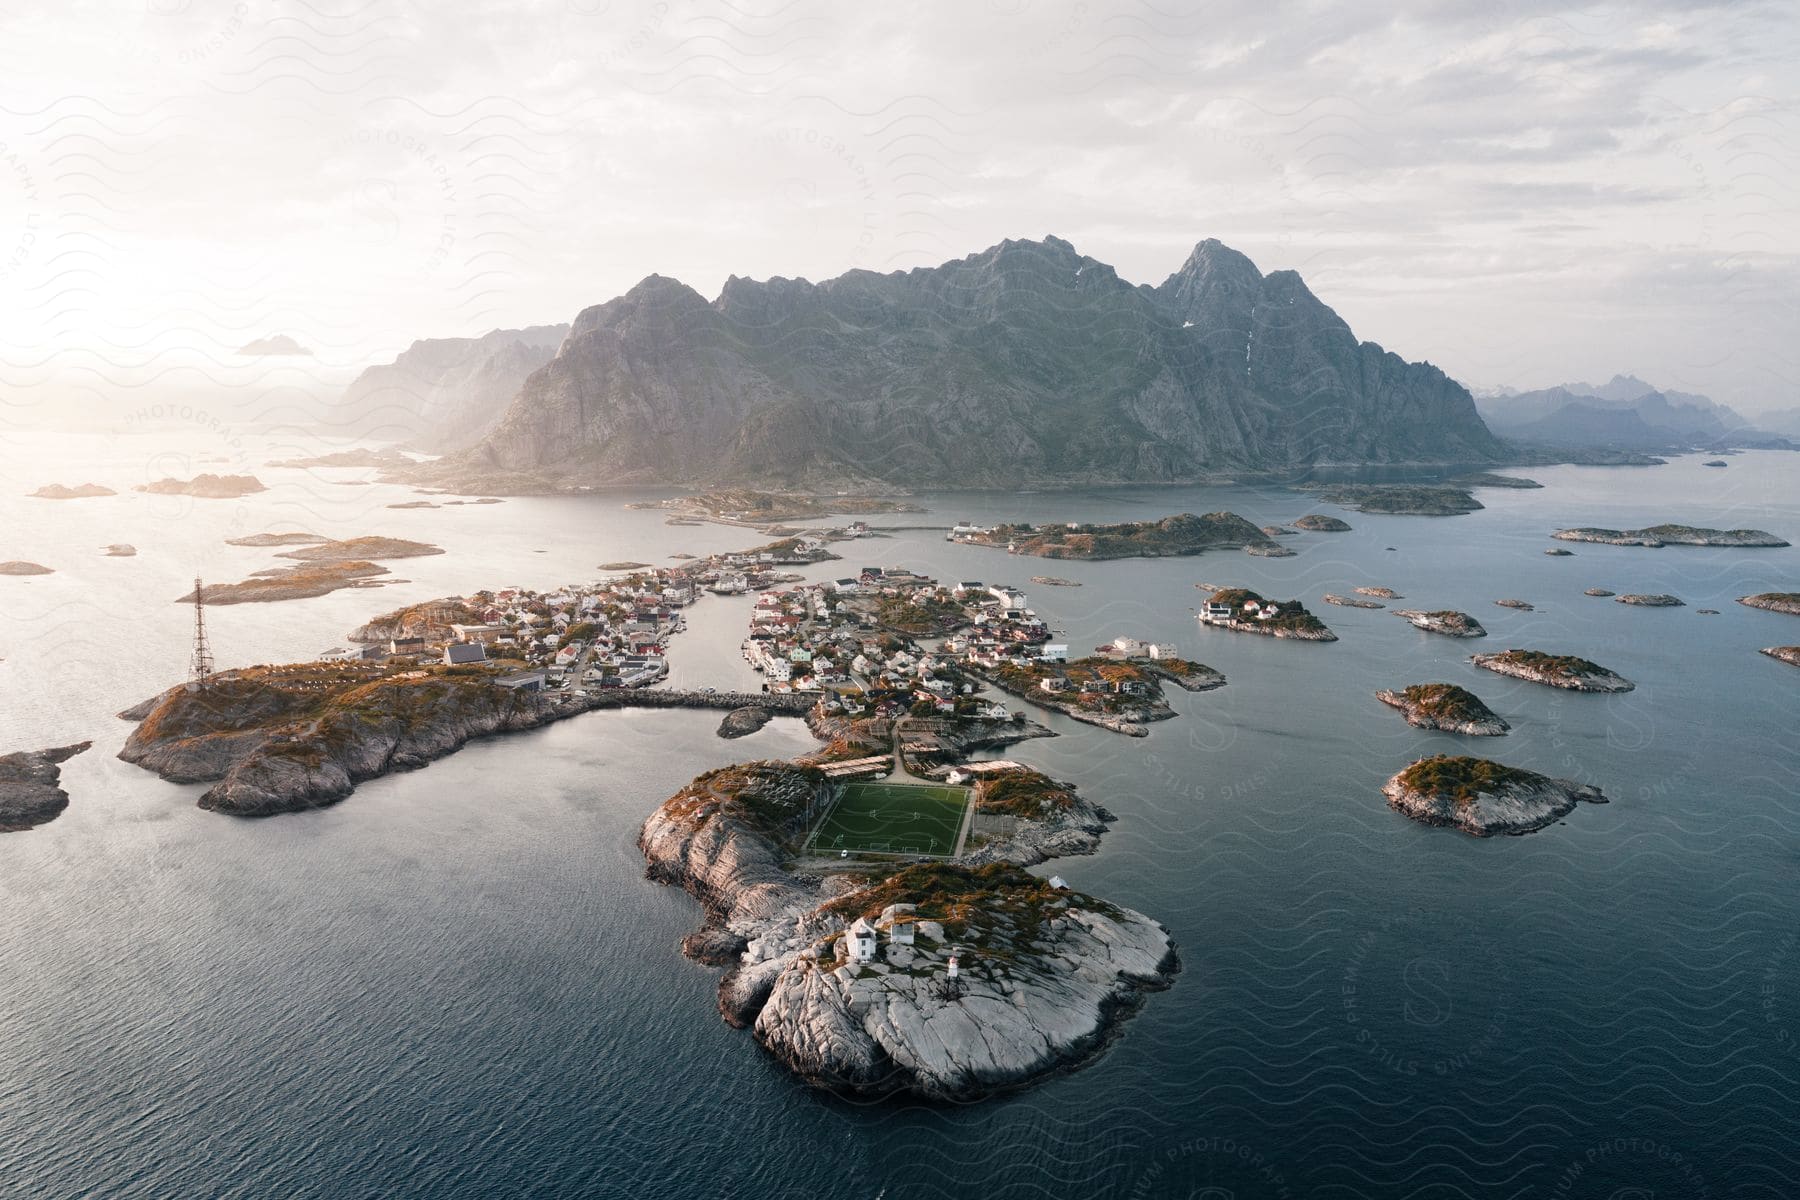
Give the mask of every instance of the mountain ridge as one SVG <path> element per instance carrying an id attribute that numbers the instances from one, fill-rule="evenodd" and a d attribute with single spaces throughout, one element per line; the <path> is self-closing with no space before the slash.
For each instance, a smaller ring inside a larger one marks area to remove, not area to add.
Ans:
<path id="1" fill-rule="evenodd" d="M 1061 484 L 1188 481 L 1220 471 L 1283 470 L 1338 463 L 1492 463 L 1505 455 L 1464 389 L 1430 363 L 1410 363 L 1355 334 L 1293 271 L 1260 272 L 1246 256 L 1208 238 L 1161 285 L 1134 285 L 1060 237 L 1008 240 L 948 263 L 883 274 L 856 269 L 828 280 L 728 278 L 716 300 L 659 273 L 576 315 L 557 354 L 529 375 L 501 420 L 474 446 L 424 470 L 433 479 L 481 478 L 489 488 L 508 479 L 547 490 L 614 485 L 760 483 L 798 487 Z"/>

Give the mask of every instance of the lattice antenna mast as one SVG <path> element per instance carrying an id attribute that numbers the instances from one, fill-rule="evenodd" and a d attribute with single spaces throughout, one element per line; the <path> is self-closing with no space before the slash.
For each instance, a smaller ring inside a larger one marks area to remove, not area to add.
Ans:
<path id="1" fill-rule="evenodd" d="M 194 640 L 191 664 L 191 679 L 197 683 L 204 683 L 214 671 L 213 657 L 209 645 L 205 626 L 203 585 L 200 578 L 196 577 L 194 583 Z"/>

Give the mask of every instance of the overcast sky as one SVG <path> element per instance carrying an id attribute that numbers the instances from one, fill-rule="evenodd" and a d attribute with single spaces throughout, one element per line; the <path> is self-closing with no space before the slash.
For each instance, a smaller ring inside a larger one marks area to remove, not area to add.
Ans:
<path id="1" fill-rule="evenodd" d="M 1160 281 L 1206 236 L 1244 250 L 1266 271 L 1292 267 L 1366 339 L 1442 366 L 1469 385 L 1536 386 L 1627 371 L 1754 410 L 1799 405 L 1800 285 L 1800 24 L 1794 3 L 1567 8 L 1537 3 L 1207 4 L 973 0 L 931 5 L 829 5 L 801 0 L 562 0 L 534 5 L 335 0 L 7 4 L 0 45 L 0 416 L 252 388 L 269 402 L 330 386 L 419 338 L 562 320 L 658 271 L 714 296 L 727 275 L 830 277 L 854 266 L 886 271 L 939 263 L 1010 237 L 1062 236 L 1135 281 Z M 239 347 L 276 334 L 313 355 L 242 356 Z"/>

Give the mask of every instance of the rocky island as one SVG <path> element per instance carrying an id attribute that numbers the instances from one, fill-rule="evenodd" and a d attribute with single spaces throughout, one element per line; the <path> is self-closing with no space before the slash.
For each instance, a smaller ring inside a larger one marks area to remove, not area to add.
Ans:
<path id="1" fill-rule="evenodd" d="M 1219 628 L 1280 638 L 1328 642 L 1337 640 L 1336 635 L 1298 600 L 1280 602 L 1267 600 L 1254 591 L 1244 588 L 1217 588 L 1197 616 L 1202 627 Z"/>
<path id="2" fill-rule="evenodd" d="M 768 707 L 756 706 L 748 706 L 731 710 L 722 720 L 716 733 L 719 737 L 727 740 L 746 736 L 760 730 L 774 715 Z"/>
<path id="3" fill-rule="evenodd" d="M 251 577 L 237 583 L 207 584 L 203 588 L 205 603 L 215 605 L 270 602 L 317 597 L 345 588 L 381 586 L 376 578 L 390 573 L 388 568 L 362 559 L 299 564 L 293 566 L 270 568 L 252 573 Z M 177 603 L 190 604 L 196 598 L 191 590 L 177 599 Z"/>
<path id="4" fill-rule="evenodd" d="M 1192 692 L 1224 686 L 1226 677 L 1208 667 L 1178 659 L 1163 661 L 1130 661 L 1096 655 L 1071 662 L 1038 661 L 1023 665 L 1006 663 L 991 667 L 969 664 L 963 669 L 1002 690 L 1082 722 L 1132 736 L 1146 736 L 1146 724 L 1174 717 L 1158 682 L 1165 678 Z"/>
<path id="5" fill-rule="evenodd" d="M 1484 487 L 1523 490 L 1542 489 L 1544 485 L 1532 479 L 1489 472 L 1478 472 L 1460 477 L 1450 482 L 1463 487 Z"/>
<path id="6" fill-rule="evenodd" d="M 1600 598 L 1612 597 L 1617 594 L 1609 589 L 1596 587 L 1584 589 L 1584 595 L 1591 597 Z"/>
<path id="7" fill-rule="evenodd" d="M 1385 599 L 1402 599 L 1402 595 L 1390 588 L 1379 586 L 1353 587 L 1354 592 L 1359 595 Z"/>
<path id="8" fill-rule="evenodd" d="M 1082 586 L 1081 582 L 1060 577 L 1043 575 L 1036 575 L 1031 577 L 1031 583 L 1048 586 L 1067 587 L 1078 587 Z"/>
<path id="9" fill-rule="evenodd" d="M 325 543 L 332 539 L 302 531 L 289 531 L 279 533 L 271 532 L 226 539 L 226 544 L 235 546 L 259 548 L 294 545 L 301 545 Z"/>
<path id="10" fill-rule="evenodd" d="M 1614 602 L 1628 605 L 1650 607 L 1675 607 L 1684 606 L 1685 602 L 1671 594 L 1637 594 L 1629 593 L 1616 596 Z"/>
<path id="11" fill-rule="evenodd" d="M 1791 645 L 1765 648 L 1759 652 L 1793 666 L 1800 667 L 1800 646 Z"/>
<path id="12" fill-rule="evenodd" d="M 1580 803 L 1607 803 L 1600 789 L 1481 759 L 1461 756 L 1438 756 L 1417 761 L 1391 778 L 1382 789 L 1391 808 L 1427 825 L 1456 827 L 1474 836 L 1519 835 L 1536 831 L 1564 817 Z"/>
<path id="13" fill-rule="evenodd" d="M 1445 683 L 1412 684 L 1400 691 L 1386 690 L 1375 693 L 1378 699 L 1403 713 L 1408 723 L 1418 728 L 1476 736 L 1499 736 L 1507 733 L 1511 726 L 1472 693 L 1456 685 Z"/>
<path id="14" fill-rule="evenodd" d="M 131 557 L 136 556 L 137 552 L 136 548 L 130 544 L 118 543 L 103 547 L 104 555 L 110 557 Z"/>
<path id="15" fill-rule="evenodd" d="M 1791 615 L 1800 616 L 1800 593 L 1790 592 L 1785 593 L 1767 592 L 1739 598 L 1738 602 L 1746 606 L 1763 610 Z"/>
<path id="16" fill-rule="evenodd" d="M 756 527 L 791 521 L 814 520 L 834 515 L 864 515 L 882 513 L 924 512 L 923 508 L 911 502 L 890 497 L 841 495 L 821 496 L 772 492 L 739 488 L 719 490 L 661 501 L 627 505 L 634 508 L 661 508 L 680 518 Z"/>
<path id="17" fill-rule="evenodd" d="M 1373 514 L 1446 516 L 1464 514 L 1480 510 L 1484 507 L 1466 488 L 1444 485 L 1301 484 L 1301 490 L 1315 491 L 1325 501 Z"/>
<path id="18" fill-rule="evenodd" d="M 442 548 L 430 544 L 404 539 L 375 536 L 363 536 L 339 541 L 327 540 L 282 553 L 280 557 L 309 562 L 329 562 L 416 557 L 443 554 Z"/>
<path id="19" fill-rule="evenodd" d="M 1587 692 L 1618 693 L 1632 691 L 1635 685 L 1622 677 L 1590 661 L 1573 656 L 1549 654 L 1535 650 L 1511 649 L 1501 653 L 1473 655 L 1470 660 L 1476 666 L 1498 673 L 1562 689 Z"/>
<path id="20" fill-rule="evenodd" d="M 1295 528 L 1300 530 L 1322 532 L 1350 532 L 1353 527 L 1339 518 L 1318 514 L 1306 514 L 1292 523 Z"/>
<path id="21" fill-rule="evenodd" d="M 1016 865 L 1056 854 L 1092 852 L 1108 816 L 1064 786 L 1028 769 L 985 777 L 969 798 L 977 815 L 989 811 L 1016 830 L 961 858 L 909 864 L 878 853 L 809 858 L 810 842 L 843 798 L 816 768 L 754 762 L 704 774 L 650 815 L 638 838 L 652 879 L 687 890 L 705 909 L 706 927 L 683 941 L 690 956 L 729 967 L 719 986 L 719 1011 L 732 1026 L 747 1027 L 774 1057 L 814 1085 L 853 1095 L 910 1094 L 933 1100 L 970 1100 L 1026 1084 L 1092 1060 L 1149 991 L 1167 987 L 1179 965 L 1168 931 L 1148 917 L 1029 874 Z"/>
<path id="22" fill-rule="evenodd" d="M 60 768 L 62 763 L 89 748 L 92 743 L 84 741 L 73 745 L 32 752 L 17 752 L 0 756 L 0 833 L 19 832 L 55 819 L 66 809 L 70 798 L 60 786 Z"/>
<path id="23" fill-rule="evenodd" d="M 1675 545 L 1751 548 L 1777 548 L 1789 546 L 1788 542 L 1765 531 L 1749 529 L 1723 530 L 1695 527 L 1677 524 L 1662 524 L 1641 529 L 1624 530 L 1595 527 L 1577 527 L 1557 530 L 1550 536 L 1562 540 L 1627 546 L 1658 547 Z"/>
<path id="24" fill-rule="evenodd" d="M 180 495 L 202 498 L 238 498 L 268 490 L 263 484 L 252 476 L 236 475 L 225 476 L 203 473 L 190 480 L 179 480 L 172 477 L 137 486 L 134 491 L 162 495 Z"/>
<path id="25" fill-rule="evenodd" d="M 1394 611 L 1393 615 L 1406 619 L 1417 629 L 1452 637 L 1465 638 L 1485 637 L 1487 632 L 1476 619 L 1469 615 L 1455 610 L 1443 610 L 1429 611 L 1404 609 Z"/>
<path id="26" fill-rule="evenodd" d="M 399 450 L 389 447 L 378 450 L 361 448 L 332 452 L 316 456 L 266 462 L 266 466 L 272 468 L 297 469 L 332 468 L 387 468 L 413 461 Z"/>
<path id="27" fill-rule="evenodd" d="M 34 576 L 52 574 L 54 570 L 41 564 L 22 560 L 0 561 L 0 576 Z"/>
<path id="28" fill-rule="evenodd" d="M 1361 598 L 1330 593 L 1326 593 L 1321 597 L 1324 602 L 1338 606 L 1370 610 L 1380 610 L 1386 607 L 1380 602 Z"/>
<path id="29" fill-rule="evenodd" d="M 1529 602 L 1515 598 L 1502 598 L 1494 601 L 1494 605 L 1519 611 L 1535 611 L 1535 606 Z"/>
<path id="30" fill-rule="evenodd" d="M 1139 557 L 1189 556 L 1220 548 L 1270 552 L 1281 549 L 1274 539 L 1257 526 L 1233 512 L 1216 512 L 1203 515 L 1184 513 L 1153 521 L 1101 525 L 1081 523 L 1035 525 L 1027 524 L 1003 524 L 988 528 L 958 527 L 951 539 L 963 544 L 1003 547 L 1011 553 L 1055 559 L 1106 560 Z"/>
<path id="31" fill-rule="evenodd" d="M 31 493 L 31 497 L 58 500 L 103 497 L 117 495 L 113 489 L 91 483 L 86 483 L 72 487 L 54 483 L 43 486 Z"/>
<path id="32" fill-rule="evenodd" d="M 200 798 L 200 807 L 237 816 L 263 816 L 326 806 L 347 797 L 359 782 L 397 770 L 415 768 L 454 752 L 470 739 L 499 732 L 537 727 L 557 717 L 556 704 L 540 694 L 501 686 L 496 673 L 481 669 L 439 667 L 411 670 L 361 663 L 303 663 L 221 672 L 200 685 L 181 684 L 119 715 L 138 722 L 118 756 L 176 783 L 214 783 Z"/>

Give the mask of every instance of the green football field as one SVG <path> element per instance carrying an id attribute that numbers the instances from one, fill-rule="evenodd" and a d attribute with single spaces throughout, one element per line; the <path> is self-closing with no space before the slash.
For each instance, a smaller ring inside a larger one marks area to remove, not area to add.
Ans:
<path id="1" fill-rule="evenodd" d="M 828 853 L 839 851 L 906 854 L 947 855 L 952 854 L 969 800 L 969 789 L 957 787 L 872 783 L 846 783 L 840 798 L 817 827 L 810 844 L 815 852 Z"/>

